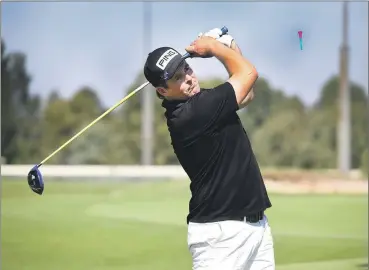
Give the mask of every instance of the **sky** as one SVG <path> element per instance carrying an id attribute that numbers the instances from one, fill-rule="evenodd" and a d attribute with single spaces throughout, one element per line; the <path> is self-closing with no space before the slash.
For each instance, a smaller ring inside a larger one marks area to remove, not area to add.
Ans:
<path id="1" fill-rule="evenodd" d="M 27 68 L 32 77 L 31 92 L 41 94 L 45 99 L 51 91 L 56 89 L 63 97 L 71 97 L 81 86 L 88 85 L 95 89 L 105 106 L 111 106 L 124 97 L 125 91 L 134 81 L 136 77 L 142 70 L 147 54 L 156 48 L 162 46 L 170 46 L 184 53 L 184 48 L 196 38 L 198 33 L 226 25 L 247 59 L 253 62 L 262 77 L 266 78 L 274 88 L 281 89 L 289 95 L 297 95 L 307 104 L 311 104 L 318 98 L 321 87 L 329 78 L 339 73 L 339 49 L 342 39 L 342 2 L 283 2 L 236 2 L 232 3 L 218 2 L 159 2 L 151 3 L 152 38 L 149 43 L 144 26 L 144 3 L 136 2 L 79 2 L 3 2 L 1 10 L 1 32 L 6 44 L 7 52 L 21 51 L 27 54 Z M 352 1 L 349 5 L 349 79 L 368 89 L 368 3 Z M 188 60 L 200 78 L 218 77 L 227 78 L 226 69 L 215 59 L 192 59 Z M 300 50 L 297 32 L 303 30 L 304 49 Z"/>

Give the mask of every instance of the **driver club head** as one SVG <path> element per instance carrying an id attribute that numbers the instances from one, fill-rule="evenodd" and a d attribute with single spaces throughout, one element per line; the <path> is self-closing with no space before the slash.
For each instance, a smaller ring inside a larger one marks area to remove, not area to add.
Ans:
<path id="1" fill-rule="evenodd" d="M 44 189 L 44 184 L 43 179 L 41 173 L 38 168 L 38 165 L 36 165 L 29 171 L 27 179 L 28 179 L 28 183 L 31 189 L 31 190 L 40 195 L 43 193 Z"/>

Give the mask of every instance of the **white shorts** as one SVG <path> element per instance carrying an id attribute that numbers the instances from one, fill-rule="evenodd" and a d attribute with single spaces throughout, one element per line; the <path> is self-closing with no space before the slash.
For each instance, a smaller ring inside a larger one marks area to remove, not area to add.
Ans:
<path id="1" fill-rule="evenodd" d="M 275 265 L 273 239 L 271 234 L 271 230 L 266 215 L 262 220 L 255 223 L 251 223 L 243 221 L 224 221 L 208 223 L 188 223 L 188 247 L 192 257 L 192 270 L 199 270 L 275 270 Z"/>

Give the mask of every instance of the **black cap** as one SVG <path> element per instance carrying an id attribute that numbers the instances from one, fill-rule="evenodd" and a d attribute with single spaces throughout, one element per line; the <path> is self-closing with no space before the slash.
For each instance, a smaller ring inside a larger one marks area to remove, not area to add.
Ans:
<path id="1" fill-rule="evenodd" d="M 147 80 L 155 87 L 172 78 L 176 72 L 178 68 L 183 62 L 182 56 L 179 52 L 174 49 L 170 47 L 161 47 L 149 53 L 144 68 L 144 74 Z"/>

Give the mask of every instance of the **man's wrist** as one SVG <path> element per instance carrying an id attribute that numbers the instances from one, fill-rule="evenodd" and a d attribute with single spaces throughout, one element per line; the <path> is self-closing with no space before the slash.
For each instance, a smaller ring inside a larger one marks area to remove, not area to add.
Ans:
<path id="1" fill-rule="evenodd" d="M 234 39 L 233 39 L 231 43 L 230 48 L 234 50 L 237 48 L 237 45 Z"/>
<path id="2" fill-rule="evenodd" d="M 214 43 L 213 41 L 210 47 L 210 51 L 213 56 L 217 56 L 219 51 L 220 50 L 224 48 L 225 47 L 224 44 L 221 43 L 215 40 L 214 39 Z"/>
<path id="3" fill-rule="evenodd" d="M 231 49 L 242 55 L 242 53 L 240 49 L 235 41 L 236 40 L 233 40 L 231 45 Z"/>
<path id="4" fill-rule="evenodd" d="M 229 35 L 225 35 L 221 37 L 220 36 L 219 41 L 220 41 L 225 45 L 230 48 L 231 48 L 232 44 L 234 40 L 235 39 L 231 36 Z"/>

